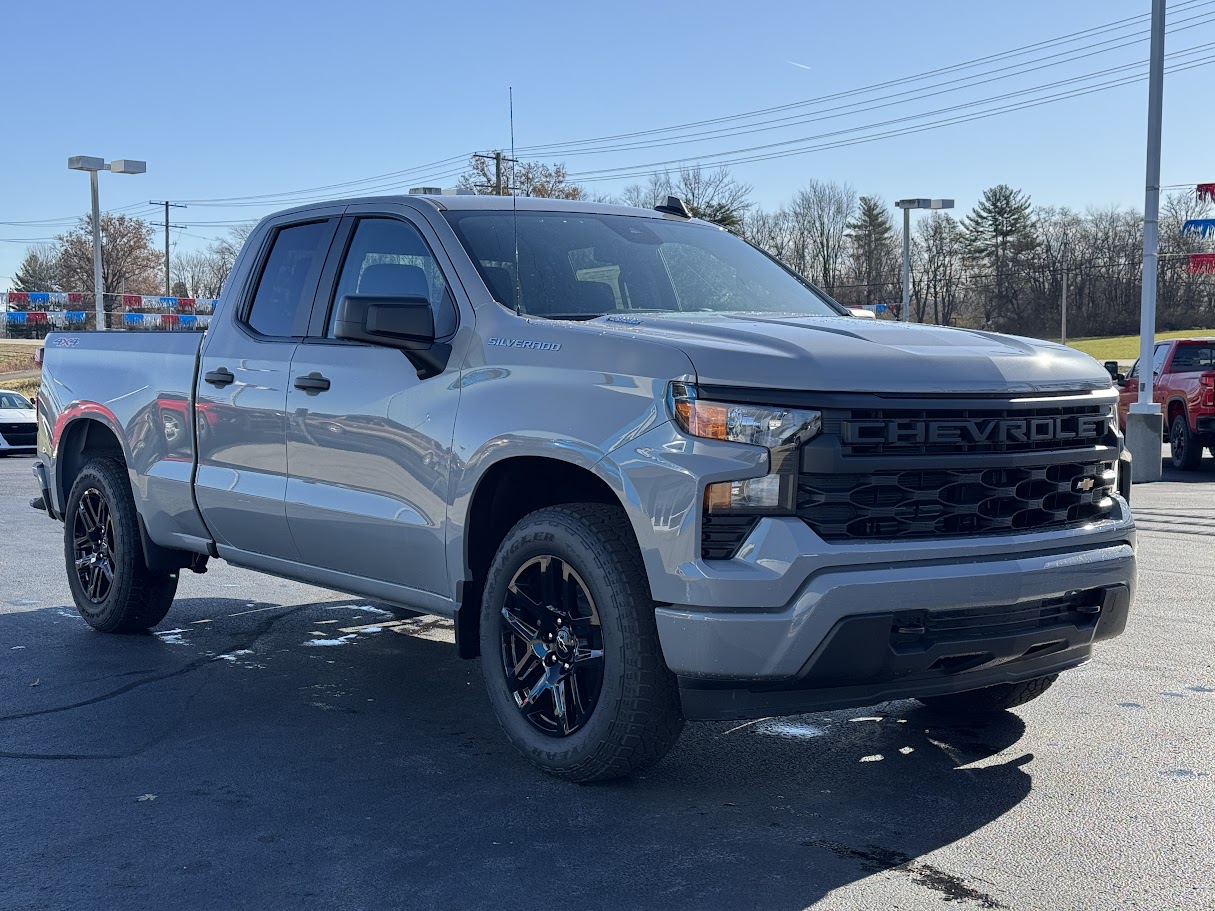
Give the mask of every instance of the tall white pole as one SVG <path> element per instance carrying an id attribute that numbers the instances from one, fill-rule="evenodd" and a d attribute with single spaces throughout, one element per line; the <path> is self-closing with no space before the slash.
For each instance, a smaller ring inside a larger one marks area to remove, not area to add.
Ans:
<path id="1" fill-rule="evenodd" d="M 1136 482 L 1158 481 L 1162 476 L 1161 444 L 1163 433 L 1161 407 L 1153 401 L 1154 373 L 1153 364 L 1157 286 L 1159 193 L 1165 23 L 1165 0 L 1152 0 L 1146 174 L 1139 365 L 1137 374 L 1138 401 L 1131 404 L 1126 419 L 1127 446 L 1132 456 L 1132 480 Z"/>
<path id="2" fill-rule="evenodd" d="M 902 289 L 902 320 L 907 323 L 910 318 L 910 208 L 905 207 L 903 211 L 904 215 L 903 222 L 903 260 Z"/>
<path id="3" fill-rule="evenodd" d="M 1163 88 L 1163 72 L 1166 0 L 1153 0 L 1151 22 L 1147 157 L 1143 254 L 1138 404 L 1141 410 L 1159 411 L 1153 401 L 1153 363 L 1157 286 L 1161 135 Z"/>
<path id="4" fill-rule="evenodd" d="M 90 170 L 90 177 L 93 241 L 94 279 L 96 329 L 102 332 L 106 327 L 103 294 L 102 261 L 101 233 L 99 203 L 98 174 L 97 170 Z"/>
<path id="5" fill-rule="evenodd" d="M 1061 315 L 1061 344 L 1067 345 L 1067 298 L 1068 272 L 1064 270 L 1062 276 Z"/>

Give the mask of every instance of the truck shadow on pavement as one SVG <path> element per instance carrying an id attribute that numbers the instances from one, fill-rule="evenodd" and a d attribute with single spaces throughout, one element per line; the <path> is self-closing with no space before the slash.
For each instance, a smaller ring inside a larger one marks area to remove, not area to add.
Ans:
<path id="1" fill-rule="evenodd" d="M 479 664 L 456 658 L 447 623 L 340 596 L 329 602 L 284 607 L 226 599 L 182 599 L 154 636 L 112 637 L 92 633 L 69 607 L 0 615 L 0 764 L 6 785 L 6 829 L 24 834 L 6 845 L 12 906 L 339 908 L 806 908 L 844 886 L 884 873 L 874 887 L 899 891 L 905 906 L 1004 907 L 987 870 L 953 869 L 924 857 L 996 821 L 1030 793 L 1029 756 L 1016 749 L 1025 724 L 1010 712 L 988 726 L 954 726 L 909 702 L 750 723 L 689 725 L 676 749 L 658 766 L 629 780 L 582 788 L 545 777 L 514 752 L 499 730 L 482 689 Z"/>

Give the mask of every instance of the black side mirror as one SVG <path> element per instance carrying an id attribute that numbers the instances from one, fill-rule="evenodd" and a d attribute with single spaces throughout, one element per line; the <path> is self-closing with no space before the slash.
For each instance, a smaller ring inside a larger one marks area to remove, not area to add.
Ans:
<path id="1" fill-rule="evenodd" d="M 1113 360 L 1106 360 L 1103 365 L 1106 370 L 1110 375 L 1112 379 L 1117 380 L 1119 373 L 1118 369 L 1119 365 L 1117 361 Z"/>
<path id="2" fill-rule="evenodd" d="M 450 355 L 450 346 L 436 342 L 434 316 L 429 299 L 416 296 L 363 295 L 346 295 L 338 304 L 334 328 L 335 338 L 401 349 L 422 375 L 429 376 L 442 372 Z"/>

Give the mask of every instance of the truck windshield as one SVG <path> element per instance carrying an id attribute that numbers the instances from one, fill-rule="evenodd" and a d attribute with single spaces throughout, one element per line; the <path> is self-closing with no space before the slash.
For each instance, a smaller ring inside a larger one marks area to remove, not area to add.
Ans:
<path id="1" fill-rule="evenodd" d="M 774 260 L 728 232 L 706 225 L 637 216 L 551 212 L 449 211 L 444 213 L 497 301 L 524 314 L 555 319 L 589 319 L 607 314 L 637 313 L 658 314 L 762 312 L 828 316 L 841 315 L 843 309 Z"/>
<path id="2" fill-rule="evenodd" d="M 23 396 L 19 394 L 11 392 L 0 392 L 0 409 L 30 410 L 33 409 L 32 403 Z"/>

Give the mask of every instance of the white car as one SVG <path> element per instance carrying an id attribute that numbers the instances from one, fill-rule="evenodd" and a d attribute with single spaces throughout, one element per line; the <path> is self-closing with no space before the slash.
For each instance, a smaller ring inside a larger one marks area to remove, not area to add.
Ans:
<path id="1" fill-rule="evenodd" d="M 0 455 L 16 451 L 32 452 L 36 450 L 37 435 L 36 412 L 33 404 L 21 394 L 14 391 L 0 389 Z"/>

